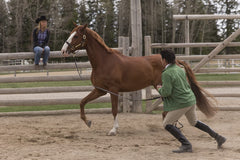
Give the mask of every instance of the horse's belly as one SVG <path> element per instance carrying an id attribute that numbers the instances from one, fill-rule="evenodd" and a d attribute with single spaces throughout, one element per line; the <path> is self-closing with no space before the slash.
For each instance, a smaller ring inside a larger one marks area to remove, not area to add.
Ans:
<path id="1" fill-rule="evenodd" d="M 128 75 L 124 76 L 122 83 L 122 87 L 120 88 L 121 92 L 125 92 L 134 91 L 141 89 L 142 89 L 151 85 L 152 85 L 153 80 L 152 76 L 139 76 L 135 75 L 127 76 Z"/>

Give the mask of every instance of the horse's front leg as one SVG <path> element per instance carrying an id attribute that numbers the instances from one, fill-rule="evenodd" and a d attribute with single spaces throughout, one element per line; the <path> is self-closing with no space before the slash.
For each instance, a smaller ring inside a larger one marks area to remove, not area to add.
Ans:
<path id="1" fill-rule="evenodd" d="M 96 89 L 92 90 L 85 98 L 84 97 L 80 103 L 81 119 L 85 122 L 88 127 L 91 127 L 91 122 L 89 119 L 88 121 L 85 115 L 84 106 L 89 102 L 97 98 L 106 94 L 106 92 L 104 92 L 95 88 Z"/>
<path id="2" fill-rule="evenodd" d="M 119 128 L 117 116 L 118 110 L 118 97 L 115 95 L 111 95 L 112 110 L 113 118 L 114 116 L 114 121 L 113 128 L 109 131 L 108 135 L 111 136 L 115 136 L 117 133 L 118 128 Z"/>

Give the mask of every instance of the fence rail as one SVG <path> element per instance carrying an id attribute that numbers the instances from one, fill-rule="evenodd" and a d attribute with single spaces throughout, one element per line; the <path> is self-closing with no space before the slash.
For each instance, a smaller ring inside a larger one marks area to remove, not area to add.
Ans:
<path id="1" fill-rule="evenodd" d="M 211 73 L 218 72 L 216 73 L 225 72 L 236 72 L 234 73 L 239 72 L 240 72 L 240 68 L 217 68 L 213 69 L 209 68 L 201 68 L 203 69 L 199 69 L 198 72 L 199 73 Z"/>
<path id="2" fill-rule="evenodd" d="M 88 92 L 94 89 L 94 87 L 92 86 L 69 86 L 65 87 L 40 87 L 22 88 L 1 88 L 0 90 L 0 94 L 24 94 L 29 93 L 27 94 L 36 93 L 49 93 L 66 92 Z M 236 86 L 240 85 L 240 81 L 199 81 L 199 84 L 202 85 L 213 85 L 230 86 Z M 150 95 L 148 98 L 149 98 L 152 96 Z"/>
<path id="3" fill-rule="evenodd" d="M 71 76 L 67 75 L 69 76 L 46 76 L 30 77 L 8 77 L 0 78 L 0 83 L 14 83 L 31 82 L 44 82 L 61 81 L 73 81 L 86 80 L 90 80 L 90 75 L 81 75 L 81 79 L 78 75 L 76 76 Z"/>
<path id="4" fill-rule="evenodd" d="M 1 60 L 18 59 L 33 59 L 34 57 L 34 53 L 32 52 L 19 52 L 17 53 L 0 53 L 0 62 Z M 62 51 L 51 51 L 50 56 L 49 54 L 49 58 L 63 58 L 63 56 L 61 52 Z M 87 56 L 86 50 L 78 50 L 75 52 L 75 56 L 78 57 L 82 57 Z M 122 48 L 112 48 L 118 51 L 122 52 Z M 129 47 L 129 50 L 132 51 L 132 47 Z"/>
<path id="5" fill-rule="evenodd" d="M 76 69 L 75 63 L 59 63 L 55 64 L 48 64 L 48 65 L 44 67 L 42 66 L 38 66 L 36 69 L 36 66 L 32 65 L 16 65 L 4 66 L 0 66 L 0 72 L 15 71 L 24 71 L 37 70 L 41 70 L 45 69 L 43 70 L 58 69 Z M 82 63 L 77 63 L 77 66 L 80 68 L 91 68 L 91 64 L 88 62 L 80 62 Z"/>
<path id="6" fill-rule="evenodd" d="M 213 19 L 211 20 L 222 19 L 240 19 L 240 15 L 239 14 L 227 15 L 222 15 L 206 14 L 202 15 L 196 14 L 192 15 L 173 15 L 173 19 L 176 20 L 209 20 Z"/>
<path id="7" fill-rule="evenodd" d="M 200 81 L 198 82 L 202 85 L 216 85 L 229 86 L 233 86 L 240 85 L 240 81 Z"/>
<path id="8" fill-rule="evenodd" d="M 240 93 L 212 93 L 214 94 L 210 94 L 213 95 L 215 97 L 240 97 Z M 159 96 L 157 95 L 152 95 L 155 96 Z"/>
<path id="9" fill-rule="evenodd" d="M 24 94 L 29 93 L 27 94 L 42 93 L 49 93 L 66 92 L 87 92 L 92 90 L 95 88 L 92 86 L 69 86 L 65 87 L 39 87 L 23 88 L 4 88 L 0 89 L 0 94 Z"/>
<path id="10" fill-rule="evenodd" d="M 202 60 L 205 56 L 208 56 L 206 55 L 193 55 L 189 56 L 177 56 L 177 59 L 181 60 L 185 60 L 198 61 Z M 240 59 L 240 55 L 217 55 L 212 58 L 214 59 Z"/>
<path id="11" fill-rule="evenodd" d="M 40 99 L 36 99 L 18 100 L 0 100 L 1 107 L 2 106 L 33 106 L 50 105 L 58 105 L 63 104 L 61 105 L 68 104 L 79 104 L 80 102 L 83 98 L 66 98 L 62 99 L 58 98 L 52 99 L 53 98 L 49 99 L 43 99 L 45 100 Z M 90 102 L 91 103 L 103 103 L 110 102 L 110 97 L 102 97 L 100 98 L 99 98 Z"/>
<path id="12" fill-rule="evenodd" d="M 4 60 L 17 59 L 33 59 L 34 57 L 34 53 L 32 52 L 20 52 L 18 53 L 0 53 L 0 60 Z M 49 58 L 63 58 L 63 57 L 61 53 L 61 51 L 51 51 L 51 54 L 50 52 Z M 82 57 L 87 56 L 87 54 L 85 50 L 79 50 L 77 51 L 76 52 L 76 57 Z"/>
<path id="13" fill-rule="evenodd" d="M 193 47 L 215 47 L 219 45 L 220 44 L 222 43 L 218 42 L 207 42 L 201 43 L 201 42 L 199 43 L 153 43 L 151 44 L 152 48 L 178 48 Z M 240 42 L 231 42 L 226 46 L 229 47 L 238 47 L 240 46 Z"/>
<path id="14" fill-rule="evenodd" d="M 59 115 L 80 114 L 80 110 L 78 109 L 67 109 L 65 110 L 61 110 L 45 111 L 32 111 L 16 112 L 4 112 L 0 113 L 0 117 L 6 117 L 15 116 L 13 117 L 20 116 L 42 116 Z M 111 108 L 101 108 L 97 109 L 85 109 L 85 113 L 88 114 L 100 114 L 104 113 L 104 114 L 113 112 L 112 111 Z"/>
<path id="15" fill-rule="evenodd" d="M 16 65 L 4 66 L 0 66 L 0 72 L 18 71 L 22 71 L 41 70 L 45 70 L 64 69 L 76 69 L 76 67 L 74 63 L 60 63 L 56 64 L 48 64 L 46 67 L 40 66 L 37 68 L 33 65 Z M 218 72 L 240 72 L 240 68 L 232 68 L 210 69 L 202 68 L 197 72 L 201 73 Z M 198 61 L 204 58 L 207 55 L 194 55 L 190 56 L 177 56 L 177 59 L 181 60 L 185 60 Z M 240 55 L 217 55 L 219 56 L 216 56 L 212 59 L 240 59 Z M 80 68 L 91 68 L 91 64 L 88 62 L 78 62 L 77 65 Z"/>

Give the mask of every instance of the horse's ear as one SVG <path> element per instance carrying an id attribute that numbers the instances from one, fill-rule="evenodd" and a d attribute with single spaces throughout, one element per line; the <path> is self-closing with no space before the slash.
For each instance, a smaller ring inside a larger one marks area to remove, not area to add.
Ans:
<path id="1" fill-rule="evenodd" d="M 74 26 L 77 27 L 79 26 L 73 21 Z"/>

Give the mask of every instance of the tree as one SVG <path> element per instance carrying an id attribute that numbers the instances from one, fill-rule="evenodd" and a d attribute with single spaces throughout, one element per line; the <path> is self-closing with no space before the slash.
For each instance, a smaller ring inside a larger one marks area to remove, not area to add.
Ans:
<path id="1" fill-rule="evenodd" d="M 129 36 L 131 39 L 130 1 L 128 0 L 83 0 L 79 1 L 75 0 L 38 0 L 34 1 L 30 0 L 8 0 L 9 12 L 7 8 L 4 0 L 0 0 L 0 51 L 14 52 L 25 51 L 32 51 L 32 46 L 31 39 L 33 30 L 36 26 L 35 19 L 42 15 L 48 16 L 48 24 L 51 34 L 49 43 L 51 50 L 60 50 L 65 41 L 74 27 L 73 22 L 80 24 L 86 24 L 103 38 L 108 46 L 113 47 L 117 47 L 117 40 L 118 36 Z M 142 12 L 142 21 L 143 35 L 150 35 L 153 42 L 163 43 L 176 42 L 184 42 L 184 21 L 173 21 L 172 14 L 212 14 L 218 11 L 216 6 L 223 6 L 218 12 L 227 14 L 234 13 L 239 13 L 238 8 L 239 2 L 232 0 L 194 0 L 190 1 L 174 0 L 169 2 L 169 0 L 141 0 Z M 232 33 L 238 27 L 239 22 L 235 20 L 225 20 L 219 27 L 214 20 L 198 20 L 194 21 L 190 21 L 190 42 L 208 42 L 219 41 Z M 191 48 L 191 54 L 207 54 L 212 49 L 202 48 Z M 234 49 L 232 50 L 226 50 L 226 52 L 236 53 L 239 51 Z M 178 49 L 176 53 L 183 53 L 185 49 Z"/>
<path id="2" fill-rule="evenodd" d="M 103 2 L 105 10 L 106 10 L 104 21 L 103 31 L 103 35 L 102 36 L 105 42 L 105 43 L 109 45 L 109 47 L 116 47 L 117 45 L 117 35 L 116 18 L 117 16 L 114 11 L 114 0 L 104 0 Z"/>
<path id="3" fill-rule="evenodd" d="M 118 19 L 117 24 L 118 22 L 118 35 L 121 36 L 130 37 L 130 28 L 131 30 L 130 21 L 130 1 L 128 0 L 122 0 L 117 3 Z"/>
<path id="4" fill-rule="evenodd" d="M 80 2 L 78 12 L 78 16 L 79 14 L 77 21 L 77 23 L 82 24 L 90 24 L 90 20 L 91 22 L 90 17 L 88 14 L 88 12 L 86 6 L 86 2 L 87 1 L 83 0 L 81 1 Z"/>
<path id="5" fill-rule="evenodd" d="M 51 38 L 53 45 L 55 42 L 54 50 L 60 50 L 62 46 L 73 29 L 75 27 L 73 23 L 78 21 L 78 13 L 77 9 L 79 6 L 76 2 L 76 0 L 58 0 L 54 2 L 57 7 L 56 6 L 54 17 L 52 17 L 52 22 L 49 24 L 53 25 L 50 27 L 52 31 L 54 28 L 54 34 L 52 34 Z"/>
<path id="6" fill-rule="evenodd" d="M 216 0 L 215 3 L 217 5 L 221 6 L 219 10 L 218 9 L 218 13 L 223 14 L 235 14 L 239 13 L 239 1 L 231 0 Z M 239 20 L 227 19 L 226 20 L 222 20 L 219 26 L 220 30 L 221 37 L 223 40 L 230 36 L 239 26 L 235 25 L 238 24 L 239 24 Z M 226 54 L 230 54 L 239 53 L 239 49 L 237 48 L 227 47 L 223 52 Z M 239 42 L 240 38 L 237 39 Z"/>
<path id="7" fill-rule="evenodd" d="M 172 11 L 170 7 L 170 4 L 165 0 L 151 0 L 153 1 L 142 0 L 142 15 L 143 35 L 149 35 L 152 37 L 152 41 L 156 43 L 164 43 L 171 42 L 172 38 Z M 159 53 L 158 50 L 153 50 L 153 53 Z"/>
<path id="8" fill-rule="evenodd" d="M 87 13 L 88 17 L 87 19 L 89 22 L 89 27 L 98 33 L 104 40 L 109 47 L 111 47 L 116 46 L 117 42 L 117 29 L 116 24 L 117 26 L 116 20 L 117 22 L 116 16 L 117 16 L 114 9 L 115 7 L 114 0 L 90 0 L 86 2 L 86 8 L 88 8 Z M 86 18 L 85 16 L 84 19 Z"/>
<path id="9" fill-rule="evenodd" d="M 21 51 L 23 42 L 22 36 L 23 38 L 22 32 L 23 34 L 23 26 L 24 10 L 26 6 L 26 1 L 24 1 L 21 3 L 20 4 L 20 0 L 13 0 L 9 2 L 10 10 L 10 30 L 11 28 L 10 37 L 10 47 L 11 47 L 13 51 L 17 52 Z"/>
<path id="10" fill-rule="evenodd" d="M 17 0 L 12 0 L 8 2 L 9 6 L 9 29 L 8 27 L 9 33 L 8 32 L 9 42 L 9 47 L 11 52 L 28 51 L 32 51 L 32 45 L 31 41 L 33 28 L 36 26 L 35 21 L 36 18 L 40 15 L 44 15 L 48 16 L 49 12 L 48 11 L 50 2 L 46 0 L 44 1 L 36 0 L 38 1 L 24 0 L 23 1 Z"/>
<path id="11" fill-rule="evenodd" d="M 7 36 L 8 20 L 8 11 L 6 2 L 4 0 L 0 0 L 0 38 L 1 36 L 0 41 L 0 52 L 6 52 L 7 50 Z"/>
<path id="12" fill-rule="evenodd" d="M 190 23 L 190 42 L 201 42 L 205 41 L 206 42 L 218 41 L 221 39 L 218 35 L 218 31 L 216 22 L 211 20 L 212 21 L 204 20 L 191 20 Z M 216 8 L 212 3 L 211 1 L 207 0 L 198 0 L 188 1 L 174 0 L 173 7 L 179 9 L 174 13 L 177 14 L 212 14 L 216 12 Z M 185 33 L 184 26 L 184 22 L 182 21 L 177 21 L 176 24 L 176 31 L 175 42 L 184 42 L 184 31 Z M 211 49 L 207 48 L 191 48 L 190 53 L 193 54 L 208 54 Z M 178 49 L 177 52 L 181 54 L 185 51 L 182 49 Z"/>

